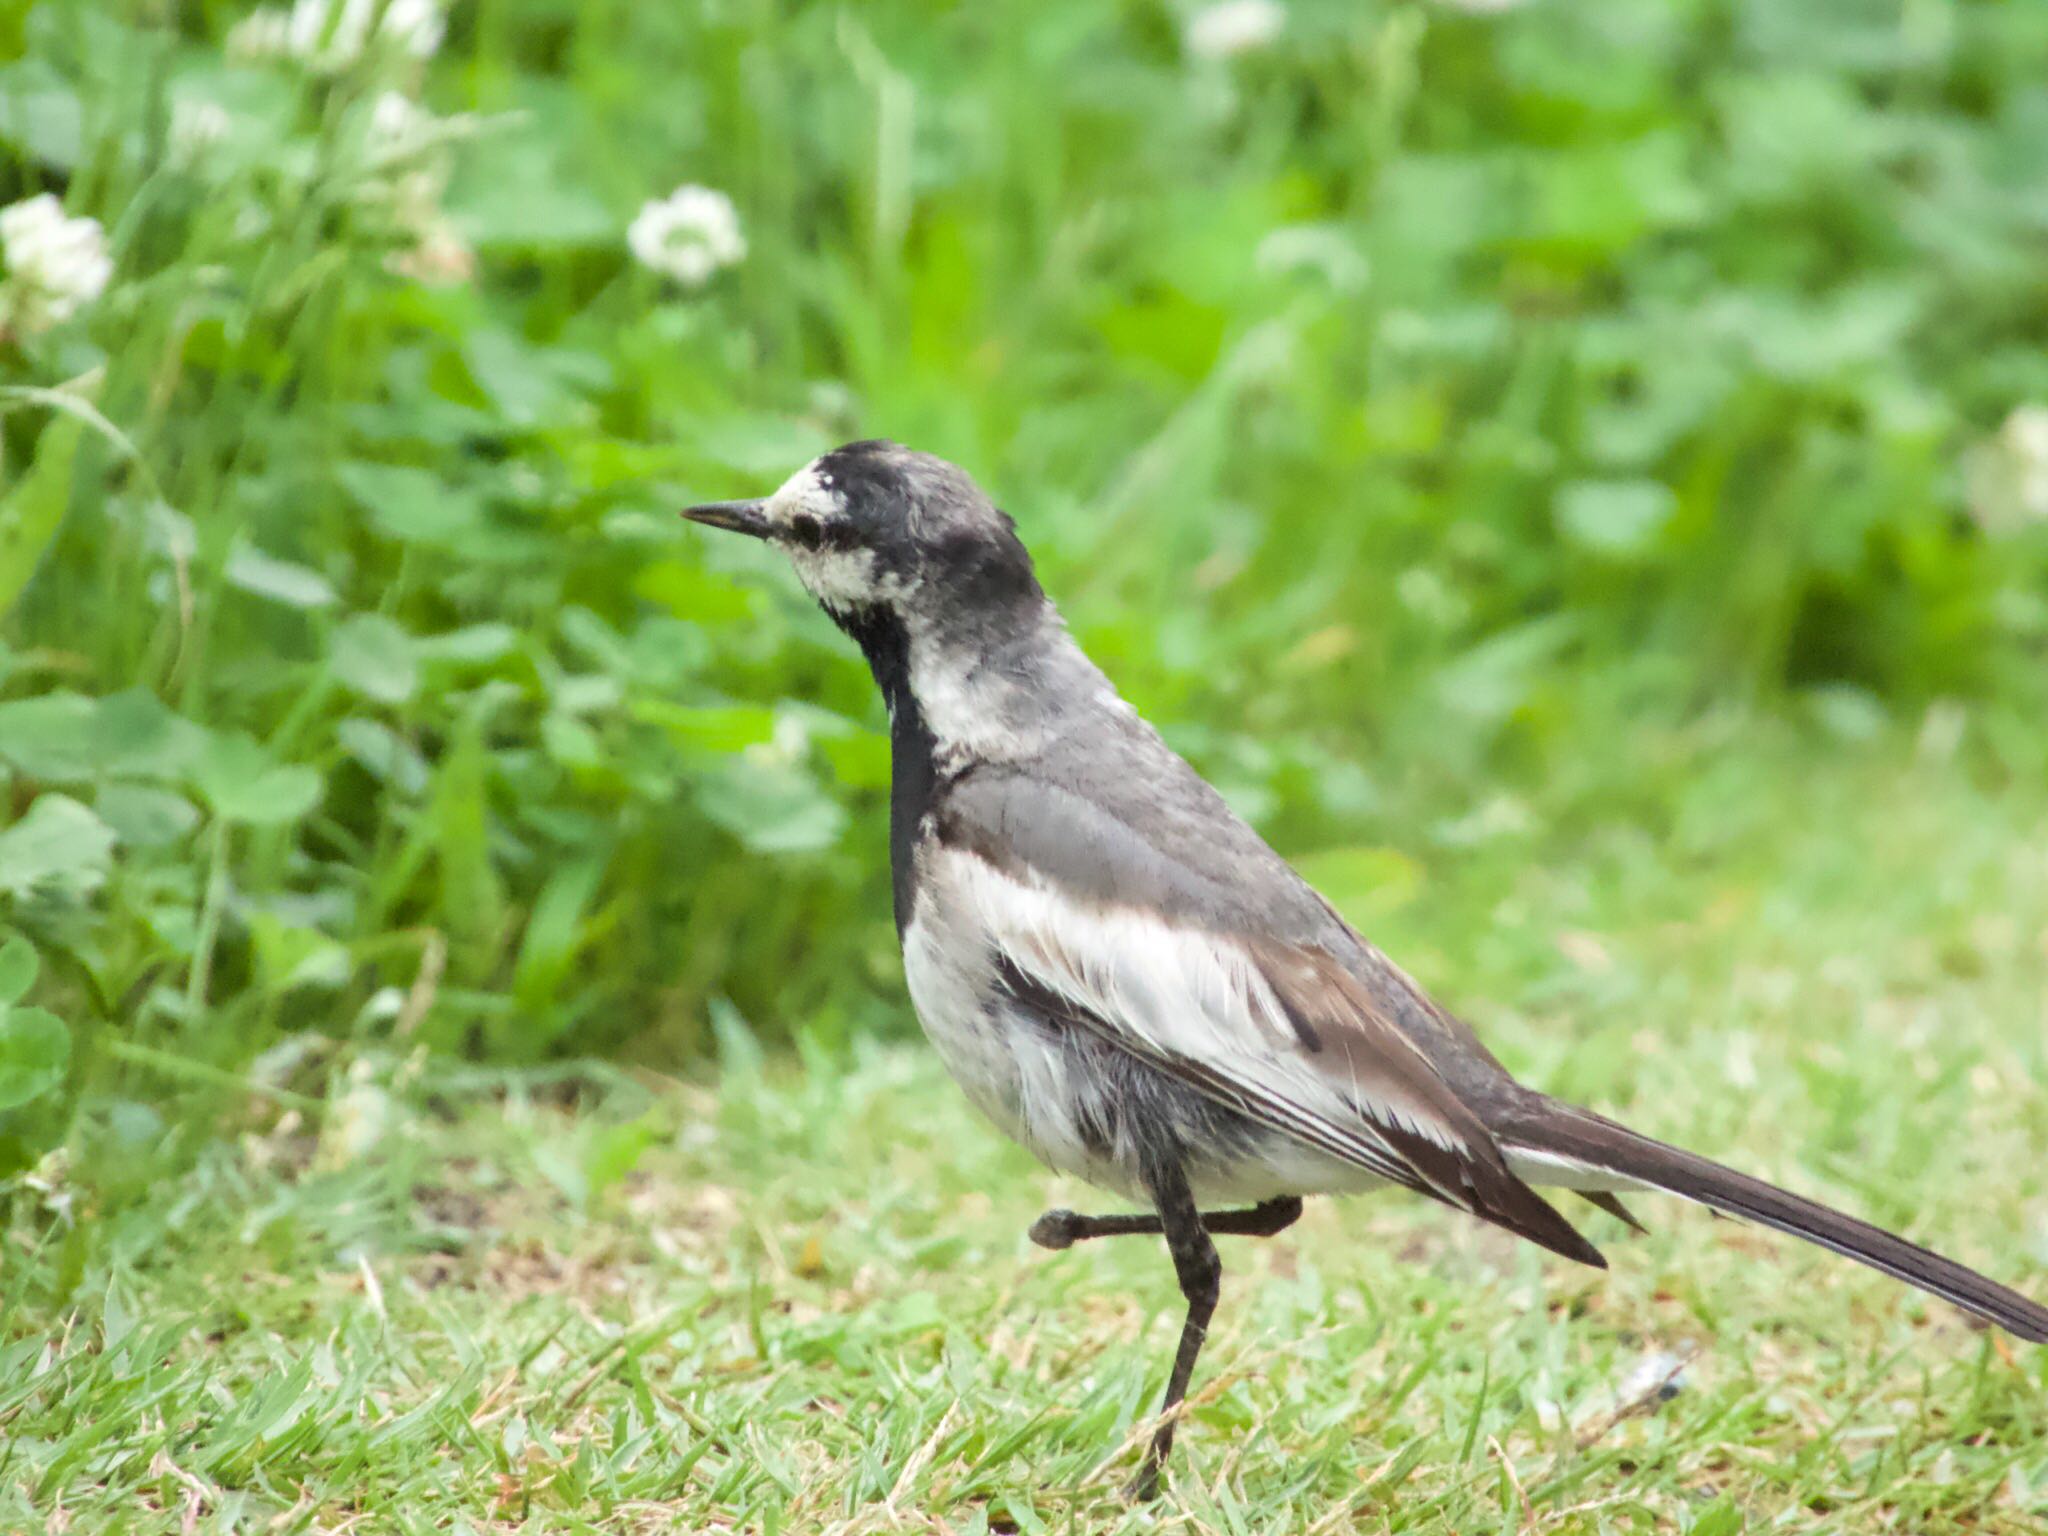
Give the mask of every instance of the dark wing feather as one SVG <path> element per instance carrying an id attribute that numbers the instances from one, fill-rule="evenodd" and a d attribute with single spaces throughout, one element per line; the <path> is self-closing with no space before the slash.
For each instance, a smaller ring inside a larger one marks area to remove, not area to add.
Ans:
<path id="1" fill-rule="evenodd" d="M 1439 1041 L 1418 1042 L 1405 1021 L 1434 1016 L 1375 969 L 1363 976 L 1329 947 L 1293 936 L 1306 924 L 1357 943 L 1317 896 L 1233 817 L 1225 831 L 1250 839 L 1277 870 L 1211 865 L 1206 873 L 1188 866 L 1130 822 L 1107 814 L 1089 798 L 1008 773 L 971 773 L 941 797 L 937 826 L 940 846 L 968 858 L 969 883 L 1005 967 L 1005 983 L 1049 1015 L 1079 1024 L 1213 1098 L 1327 1153 L 1426 1192 L 1582 1263 L 1603 1264 L 1597 1250 L 1510 1169 L 1483 1120 L 1435 1063 Z M 1257 924 L 1245 889 L 1220 878 L 1219 868 L 1271 886 L 1277 924 Z"/>
<path id="2" fill-rule="evenodd" d="M 1575 1260 L 1604 1268 L 1603 1257 L 1564 1217 L 1511 1170 L 1489 1130 L 1442 1077 L 1421 1049 L 1390 1020 L 1378 994 L 1334 957 L 1318 949 L 1254 939 L 1245 944 L 1293 1024 L 1304 1051 L 1374 1124 L 1432 1191 L 1450 1203 Z"/>

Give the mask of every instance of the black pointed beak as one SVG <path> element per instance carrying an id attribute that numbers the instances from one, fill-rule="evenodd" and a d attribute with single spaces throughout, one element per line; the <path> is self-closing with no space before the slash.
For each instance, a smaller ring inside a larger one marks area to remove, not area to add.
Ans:
<path id="1" fill-rule="evenodd" d="M 764 514 L 765 502 L 759 499 L 708 503 L 685 508 L 682 513 L 685 518 L 712 527 L 740 533 L 757 538 L 766 538 L 770 532 L 770 525 Z"/>

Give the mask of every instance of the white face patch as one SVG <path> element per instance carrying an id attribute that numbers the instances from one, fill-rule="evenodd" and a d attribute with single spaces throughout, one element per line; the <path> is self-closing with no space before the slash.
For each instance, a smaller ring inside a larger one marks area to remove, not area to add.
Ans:
<path id="1" fill-rule="evenodd" d="M 872 552 L 862 549 L 809 548 L 790 540 L 783 545 L 800 580 L 815 599 L 831 607 L 844 609 L 869 603 L 884 595 Z M 808 517 L 823 525 L 836 521 L 844 515 L 845 499 L 820 470 L 816 459 L 788 479 L 766 502 L 763 514 L 778 531 L 787 530 L 798 517 Z"/>
<path id="2" fill-rule="evenodd" d="M 794 474 L 768 498 L 763 510 L 768 520 L 779 528 L 786 528 L 798 513 L 808 514 L 822 522 L 834 519 L 843 513 L 845 504 L 842 494 L 828 484 L 820 469 L 818 460 L 813 460 Z"/>

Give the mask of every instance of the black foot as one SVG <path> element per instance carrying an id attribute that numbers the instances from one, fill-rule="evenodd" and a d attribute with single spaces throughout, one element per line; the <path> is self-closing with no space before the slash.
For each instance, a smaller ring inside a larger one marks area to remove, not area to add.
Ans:
<path id="1" fill-rule="evenodd" d="M 1050 1250 L 1063 1250 L 1072 1246 L 1081 1233 L 1086 1220 L 1069 1209 L 1055 1209 L 1046 1212 L 1032 1224 L 1028 1234 L 1033 1243 Z"/>
<path id="2" fill-rule="evenodd" d="M 1048 1249 L 1061 1250 L 1081 1241 L 1113 1236 L 1160 1235 L 1166 1231 L 1158 1214 L 1087 1216 L 1065 1209 L 1046 1211 L 1033 1225 L 1028 1234 L 1033 1242 Z M 1206 1231 L 1215 1235 L 1273 1236 L 1291 1226 L 1302 1213 L 1302 1201 L 1295 1196 L 1273 1198 L 1249 1209 L 1198 1213 L 1198 1219 Z"/>

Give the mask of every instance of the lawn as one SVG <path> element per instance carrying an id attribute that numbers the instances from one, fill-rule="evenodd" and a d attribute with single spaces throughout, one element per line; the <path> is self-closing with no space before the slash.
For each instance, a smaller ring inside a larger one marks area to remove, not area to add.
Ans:
<path id="1" fill-rule="evenodd" d="M 763 1053 L 730 1021 L 717 1088 L 592 1065 L 525 1074 L 432 1063 L 420 1053 L 358 1058 L 324 1098 L 300 1095 L 317 1062 L 263 1063 L 183 1171 L 74 1188 L 59 1167 L 15 1195 L 7 1232 L 0 1525 L 111 1530 L 1088 1530 L 1505 1532 L 2024 1532 L 2048 1517 L 2048 1357 L 1827 1254 L 1668 1202 L 1639 1202 L 1650 1236 L 1576 1206 L 1614 1268 L 1582 1271 L 1405 1196 L 1321 1204 L 1277 1241 L 1226 1240 L 1226 1290 L 1166 1501 L 1134 1510 L 1118 1499 L 1161 1382 L 1180 1307 L 1164 1253 L 1149 1239 L 1041 1253 L 1022 1234 L 1048 1203 L 1090 1204 L 981 1125 L 919 1047 L 807 1043 L 795 1061 Z M 1843 752 L 1773 802 L 1784 768 L 1754 746 L 1725 760 L 1697 811 L 1718 832 L 1679 856 L 1624 824 L 1589 842 L 1532 833 L 1495 852 L 1429 867 L 1376 927 L 1535 1080 L 1887 1222 L 2039 1293 L 2048 1255 L 2048 1126 L 2039 1109 L 2048 985 L 2048 805 L 2037 792 L 1975 790 L 1949 764 Z M 101 1181 L 119 1177 L 118 1148 L 96 1148 Z"/>

